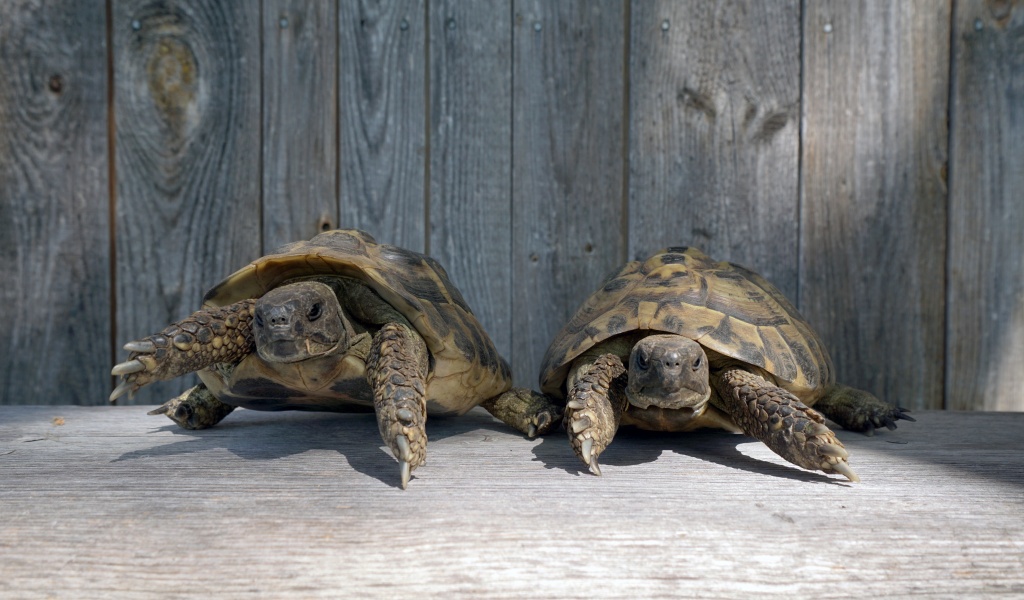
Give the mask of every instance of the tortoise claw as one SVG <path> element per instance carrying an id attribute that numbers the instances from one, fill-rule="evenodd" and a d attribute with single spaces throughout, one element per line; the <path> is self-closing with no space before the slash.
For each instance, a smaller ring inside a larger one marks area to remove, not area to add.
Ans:
<path id="1" fill-rule="evenodd" d="M 588 438 L 583 440 L 581 448 L 581 457 L 584 462 L 589 466 L 593 459 L 592 455 L 594 442 L 592 438 Z"/>
<path id="2" fill-rule="evenodd" d="M 140 372 L 146 370 L 146 366 L 136 358 L 128 361 L 117 364 L 112 368 L 111 373 L 113 376 L 127 375 Z"/>
<path id="3" fill-rule="evenodd" d="M 911 412 L 907 409 L 902 407 L 896 407 L 897 413 L 893 417 L 894 420 L 906 420 L 911 422 L 915 422 L 917 420 L 905 413 Z"/>
<path id="4" fill-rule="evenodd" d="M 403 490 L 407 489 L 408 483 L 410 479 L 411 475 L 411 467 L 410 463 L 406 460 L 400 460 L 400 467 L 401 487 Z"/>
<path id="5" fill-rule="evenodd" d="M 396 436 L 395 443 L 399 450 L 397 458 L 402 462 L 407 463 L 411 460 L 412 453 L 408 439 L 405 435 L 401 435 Z"/>
<path id="6" fill-rule="evenodd" d="M 168 415 L 170 411 L 169 404 L 171 403 L 166 403 L 156 408 L 147 412 L 147 415 L 155 416 L 160 415 Z"/>
<path id="7" fill-rule="evenodd" d="M 134 341 L 126 343 L 123 347 L 125 350 L 130 352 L 145 353 L 151 354 L 156 352 L 156 346 L 153 342 L 146 340 Z"/>
<path id="8" fill-rule="evenodd" d="M 599 476 L 602 474 L 598 463 L 598 453 L 594 452 L 594 440 L 591 438 L 587 438 L 582 441 L 580 453 L 580 456 L 584 463 L 588 466 L 588 470 L 594 475 Z"/>
<path id="9" fill-rule="evenodd" d="M 830 466 L 831 470 L 845 476 L 850 482 L 859 482 L 860 480 L 859 476 L 853 471 L 845 461 L 840 461 Z"/>
<path id="10" fill-rule="evenodd" d="M 126 394 L 131 397 L 133 390 L 133 386 L 127 381 L 122 381 L 112 392 L 109 397 L 109 402 L 116 403 L 117 399 Z"/>

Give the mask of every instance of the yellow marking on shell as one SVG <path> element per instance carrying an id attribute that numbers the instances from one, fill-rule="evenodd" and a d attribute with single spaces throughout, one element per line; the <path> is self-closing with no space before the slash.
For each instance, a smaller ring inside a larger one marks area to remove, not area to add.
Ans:
<path id="1" fill-rule="evenodd" d="M 643 301 L 638 304 L 638 323 L 640 329 L 651 329 L 657 315 L 660 304 L 656 302 Z"/>

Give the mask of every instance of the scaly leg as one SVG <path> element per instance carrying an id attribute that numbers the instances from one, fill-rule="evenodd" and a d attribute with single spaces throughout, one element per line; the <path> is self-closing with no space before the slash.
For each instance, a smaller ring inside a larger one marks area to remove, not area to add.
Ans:
<path id="1" fill-rule="evenodd" d="M 191 430 L 205 429 L 216 424 L 233 411 L 235 407 L 220 401 L 201 383 L 146 414 L 153 415 L 165 415 L 183 428 Z"/>
<path id="2" fill-rule="evenodd" d="M 892 405 L 879 399 L 869 392 L 840 384 L 835 384 L 814 404 L 814 408 L 847 430 L 862 432 L 869 436 L 873 434 L 876 427 L 884 427 L 894 431 L 897 427 L 894 421 L 901 420 L 916 421 L 906 413 L 907 409 Z"/>
<path id="3" fill-rule="evenodd" d="M 621 359 L 613 354 L 604 354 L 590 362 L 574 366 L 568 382 L 569 387 L 564 419 L 564 423 L 574 451 L 578 458 L 585 463 L 593 474 L 601 475 L 597 458 L 611 442 L 618 428 L 626 402 L 621 382 L 613 381 L 626 372 Z"/>
<path id="4" fill-rule="evenodd" d="M 562 418 L 562 410 L 557 406 L 545 395 L 523 388 L 514 388 L 496 397 L 484 402 L 480 405 L 495 417 L 531 438 L 547 433 Z"/>
<path id="5" fill-rule="evenodd" d="M 251 324 L 255 311 L 255 300 L 248 299 L 227 306 L 199 310 L 183 320 L 169 326 L 160 333 L 127 344 L 123 347 L 131 353 L 127 361 L 114 365 L 111 374 L 122 376 L 122 381 L 110 395 L 111 403 L 126 393 L 132 394 L 143 386 L 154 381 L 171 379 L 219 363 L 235 363 L 255 351 Z"/>
<path id="6" fill-rule="evenodd" d="M 712 374 L 712 381 L 724 406 L 720 407 L 748 434 L 764 443 L 775 452 L 792 463 L 811 470 L 840 473 L 852 481 L 860 480 L 847 463 L 848 453 L 834 434 L 824 423 L 824 417 L 805 405 L 790 392 L 769 383 L 765 379 L 746 370 L 733 368 Z"/>
<path id="7" fill-rule="evenodd" d="M 401 464 L 401 487 L 406 489 L 412 470 L 425 463 L 427 439 L 425 430 L 426 412 L 425 382 L 428 366 L 428 356 L 425 342 L 407 325 L 393 322 L 384 325 L 374 336 L 366 365 L 367 380 L 373 392 L 376 413 L 381 437 Z"/>

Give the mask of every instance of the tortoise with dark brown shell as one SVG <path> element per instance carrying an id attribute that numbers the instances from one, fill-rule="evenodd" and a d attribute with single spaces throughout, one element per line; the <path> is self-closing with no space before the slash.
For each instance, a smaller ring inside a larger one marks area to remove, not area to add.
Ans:
<path id="1" fill-rule="evenodd" d="M 843 474 L 853 482 L 859 479 L 847 463 L 848 454 L 818 411 L 846 429 L 870 433 L 879 425 L 893 429 L 897 419 L 911 419 L 904 410 L 879 400 L 870 393 L 836 383 L 832 361 L 817 334 L 778 289 L 760 275 L 732 263 L 714 261 L 698 250 L 684 247 L 663 249 L 645 261 L 630 262 L 589 297 L 553 340 L 542 362 L 541 389 L 547 395 L 567 399 L 564 420 L 574 451 L 593 473 L 600 474 L 598 459 L 622 424 L 658 431 L 687 431 L 701 427 L 718 427 L 751 435 L 791 462 L 805 468 Z"/>
<path id="2" fill-rule="evenodd" d="M 124 345 L 130 358 L 112 369 L 124 379 L 111 395 L 111 401 L 148 383 L 197 371 L 202 382 L 149 414 L 165 414 L 186 429 L 202 429 L 216 424 L 236 407 L 263 410 L 375 411 L 381 436 L 401 464 L 401 484 L 404 489 L 413 470 L 425 462 L 427 438 L 425 428 L 426 415 L 459 415 L 480 404 L 500 420 L 531 436 L 548 431 L 561 412 L 542 395 L 523 389 L 511 389 L 511 371 L 441 265 L 428 256 L 377 242 L 369 235 L 356 229 L 324 232 L 308 241 L 293 243 L 240 269 L 207 293 L 201 309 L 157 334 Z"/>

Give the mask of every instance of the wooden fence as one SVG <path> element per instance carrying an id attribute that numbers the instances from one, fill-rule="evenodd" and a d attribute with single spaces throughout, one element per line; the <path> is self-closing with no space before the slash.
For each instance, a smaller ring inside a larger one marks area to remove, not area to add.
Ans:
<path id="1" fill-rule="evenodd" d="M 1024 4 L 1016 1 L 948 0 L 598 1 L 594 0 L 224 1 L 202 0 L 5 0 L 0 7 L 0 403 L 103 404 L 111 387 L 110 365 L 125 355 L 119 344 L 155 331 L 196 309 L 203 292 L 227 273 L 281 244 L 335 226 L 364 228 L 381 240 L 432 254 L 446 266 L 524 385 L 535 385 L 541 356 L 551 337 L 582 300 L 619 264 L 667 245 L 690 245 L 761 271 L 793 299 L 829 345 L 841 379 L 911 408 L 1024 410 Z M 153 385 L 135 401 L 160 402 L 188 382 Z"/>

